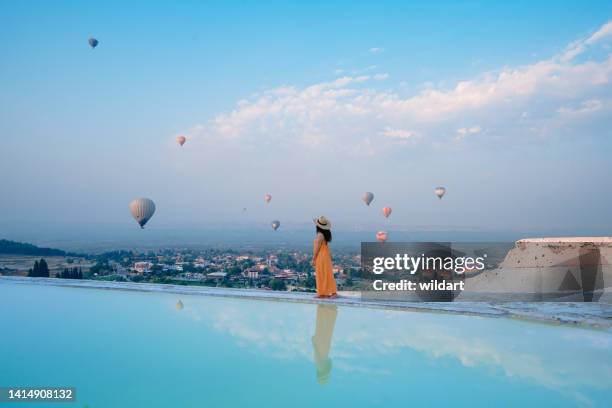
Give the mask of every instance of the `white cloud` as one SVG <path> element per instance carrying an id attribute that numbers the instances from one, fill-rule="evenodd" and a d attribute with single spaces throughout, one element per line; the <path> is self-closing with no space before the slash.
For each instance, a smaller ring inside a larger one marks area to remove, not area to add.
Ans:
<path id="1" fill-rule="evenodd" d="M 384 52 L 384 48 L 377 47 L 373 47 L 369 49 L 369 52 L 374 54 L 378 54 Z"/>
<path id="2" fill-rule="evenodd" d="M 603 109 L 604 103 L 600 100 L 594 99 L 590 99 L 592 100 L 587 100 L 583 102 L 577 107 L 562 107 L 558 109 L 558 113 L 563 114 L 574 115 L 587 114 L 599 111 Z"/>
<path id="3" fill-rule="evenodd" d="M 404 139 L 404 140 L 417 138 L 418 134 L 414 132 L 408 130 L 400 129 L 395 129 L 387 127 L 382 133 L 382 135 L 388 138 L 397 139 Z"/>
<path id="4" fill-rule="evenodd" d="M 372 152 L 372 149 L 384 149 L 386 145 L 377 141 L 394 138 L 398 129 L 406 129 L 431 143 L 449 142 L 481 131 L 480 126 L 486 127 L 488 134 L 496 135 L 510 142 L 520 138 L 527 139 L 536 133 L 541 136 L 541 129 L 547 129 L 548 134 L 554 134 L 558 114 L 571 112 L 569 106 L 580 106 L 574 110 L 587 111 L 601 108 L 596 101 L 606 96 L 611 97 L 612 54 L 600 55 L 578 61 L 574 58 L 611 37 L 612 23 L 608 23 L 586 39 L 574 42 L 561 54 L 520 67 L 506 67 L 496 72 L 486 72 L 474 78 L 460 81 L 450 88 L 431 85 L 412 96 L 404 97 L 393 91 L 373 89 L 369 84 L 371 80 L 387 79 L 387 74 L 347 76 L 301 88 L 287 86 L 269 90 L 239 103 L 233 111 L 221 113 L 202 128 L 207 135 L 241 139 L 245 143 L 259 143 L 263 140 L 289 144 L 296 143 L 312 147 L 323 145 L 340 149 Z M 483 124 L 479 126 L 462 127 L 467 122 Z"/>
<path id="5" fill-rule="evenodd" d="M 612 36 L 612 21 L 610 21 L 602 26 L 602 27 L 586 39 L 578 40 L 572 43 L 567 47 L 565 52 L 561 55 L 560 60 L 565 62 L 570 61 L 579 55 L 585 52 L 589 47 L 594 45 Z"/>
<path id="6" fill-rule="evenodd" d="M 455 139 L 456 141 L 460 141 L 464 139 L 466 136 L 480 133 L 482 129 L 481 128 L 480 126 L 474 126 L 472 127 L 465 127 L 457 129 L 457 135 Z"/>
<path id="7" fill-rule="evenodd" d="M 584 42 L 588 45 L 592 45 L 603 40 L 607 38 L 612 37 L 612 21 L 609 22 L 605 24 Z"/>
<path id="8" fill-rule="evenodd" d="M 475 127 L 465 128 L 459 128 L 457 131 L 458 134 L 463 135 L 480 133 L 481 129 L 479 126 L 473 126 Z"/>
<path id="9" fill-rule="evenodd" d="M 373 77 L 373 79 L 378 80 L 384 80 L 389 78 L 389 74 L 387 73 L 378 73 L 380 74 L 375 74 Z"/>

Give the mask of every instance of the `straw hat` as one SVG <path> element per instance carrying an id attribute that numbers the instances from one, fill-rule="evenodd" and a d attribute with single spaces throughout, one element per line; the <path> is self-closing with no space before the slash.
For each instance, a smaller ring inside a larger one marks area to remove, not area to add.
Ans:
<path id="1" fill-rule="evenodd" d="M 321 216 L 317 219 L 318 218 L 313 219 L 314 222 L 317 226 L 318 227 L 324 230 L 330 230 L 331 228 L 331 223 L 325 216 Z"/>

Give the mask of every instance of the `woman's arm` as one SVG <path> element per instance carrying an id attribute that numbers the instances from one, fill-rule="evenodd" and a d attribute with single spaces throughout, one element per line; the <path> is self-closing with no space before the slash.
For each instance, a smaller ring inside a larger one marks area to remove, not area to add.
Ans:
<path id="1" fill-rule="evenodd" d="M 312 261 L 312 265 L 314 266 L 324 238 L 323 234 L 319 232 L 316 237 L 314 252 Z"/>

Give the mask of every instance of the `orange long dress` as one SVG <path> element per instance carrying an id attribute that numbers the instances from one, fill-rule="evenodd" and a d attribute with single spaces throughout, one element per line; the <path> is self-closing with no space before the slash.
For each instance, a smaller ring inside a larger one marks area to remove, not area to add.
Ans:
<path id="1" fill-rule="evenodd" d="M 328 296 L 335 295 L 337 292 L 336 282 L 333 276 L 332 263 L 331 254 L 327 243 L 324 239 L 323 241 L 316 259 L 315 260 L 316 288 L 318 296 Z M 313 245 L 316 250 L 316 238 Z"/>

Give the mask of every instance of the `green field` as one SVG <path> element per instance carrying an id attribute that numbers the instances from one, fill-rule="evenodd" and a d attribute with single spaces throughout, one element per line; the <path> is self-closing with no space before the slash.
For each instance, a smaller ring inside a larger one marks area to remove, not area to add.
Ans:
<path id="1" fill-rule="evenodd" d="M 0 255 L 0 274 L 5 275 L 27 275 L 28 270 L 33 267 L 35 261 L 41 260 L 41 256 L 17 255 Z M 83 258 L 59 256 L 51 256 L 47 257 L 43 257 L 48 264 L 51 277 L 55 276 L 55 272 L 60 272 L 65 268 L 81 268 L 83 272 L 87 272 L 92 265 L 93 267 L 93 263 Z"/>

